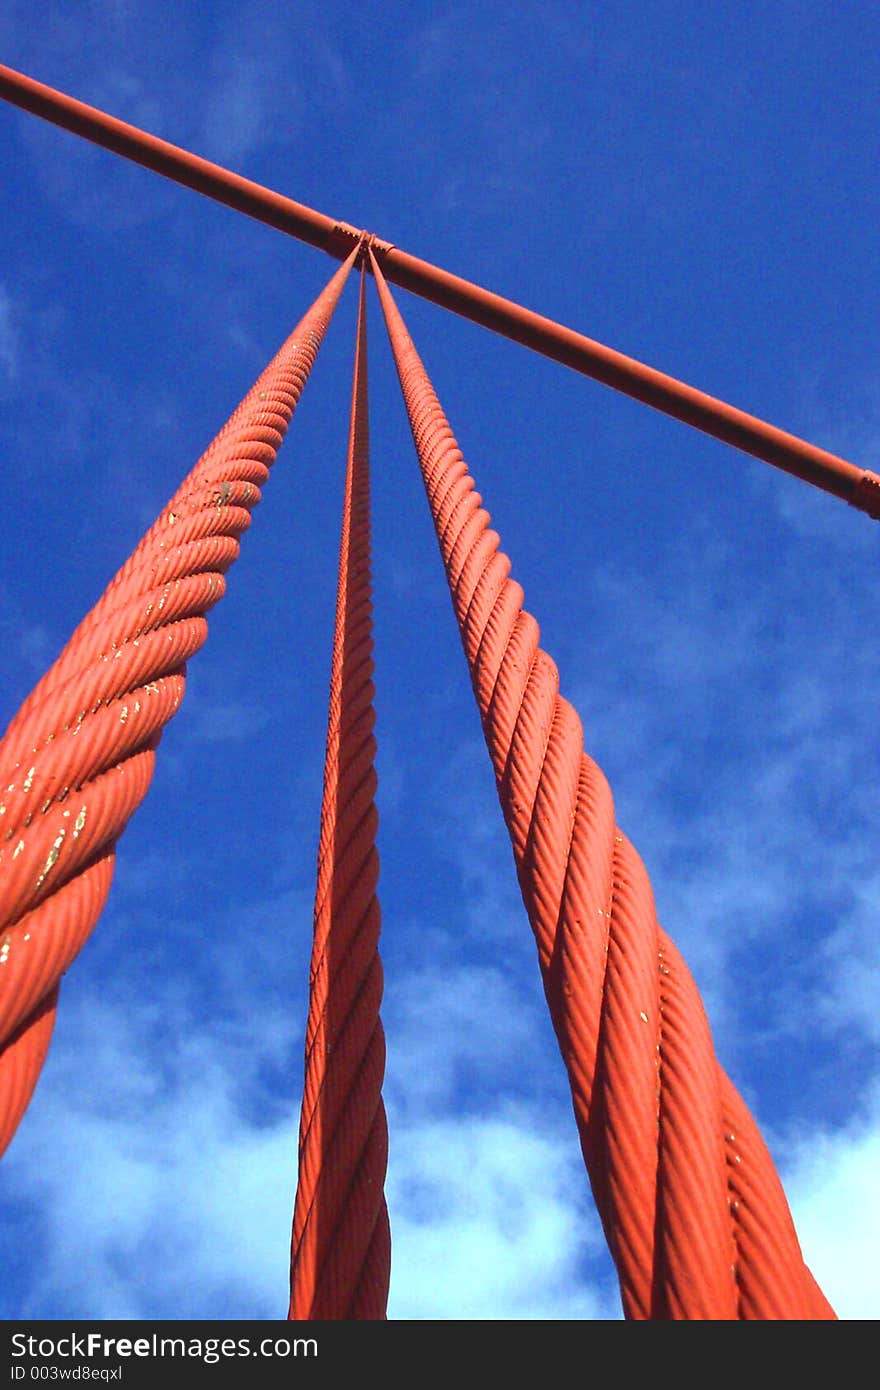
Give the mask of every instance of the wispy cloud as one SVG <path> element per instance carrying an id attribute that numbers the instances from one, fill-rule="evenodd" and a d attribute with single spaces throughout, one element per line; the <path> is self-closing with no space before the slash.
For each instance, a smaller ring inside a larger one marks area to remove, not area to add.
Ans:
<path id="1" fill-rule="evenodd" d="M 15 318 L 13 300 L 6 288 L 0 284 L 0 374 L 10 382 L 15 380 L 18 374 L 19 362 L 19 352 L 18 329 Z"/>
<path id="2" fill-rule="evenodd" d="M 9 1194 L 20 1204 L 39 1203 L 38 1239 L 46 1244 L 41 1279 L 25 1292 L 23 1313 L 30 1317 L 173 1318 L 283 1316 L 296 1142 L 294 1115 L 262 1127 L 243 1118 L 234 1080 L 242 1068 L 252 1076 L 252 1058 L 205 1035 L 174 1032 L 173 1054 L 158 1055 L 154 1026 L 147 1016 L 90 1001 L 87 1018 L 68 1000 L 67 1019 L 33 1119 L 9 1154 Z M 101 1083 L 83 1084 L 83 1058 Z M 58 1136 L 64 1134 L 65 1162 L 58 1151 Z"/>
<path id="3" fill-rule="evenodd" d="M 41 1090 L 7 1158 L 6 1240 L 16 1241 L 25 1220 L 43 1251 L 39 1272 L 16 1305 L 23 1315 L 114 1318 L 283 1317 L 296 1160 L 296 1093 L 292 1082 L 286 1103 L 253 1103 L 260 1075 L 286 1061 L 301 1081 L 300 1043 L 291 1015 L 270 1002 L 254 1032 L 248 993 L 231 971 L 212 1003 L 213 1025 L 200 1022 L 189 987 L 170 985 L 147 1001 L 69 991 Z M 534 1099 L 513 1098 L 510 1069 L 534 1041 L 532 1021 L 499 971 L 466 971 L 440 976 L 404 980 L 389 1008 L 391 1047 L 387 1087 L 394 1134 L 388 1186 L 394 1253 L 391 1311 L 395 1317 L 534 1318 L 618 1317 L 619 1311 L 574 1136 Z M 457 1112 L 457 1099 L 478 1066 L 483 1068 L 483 1104 L 464 1119 Z M 259 977 L 271 968 L 270 957 L 251 956 L 249 969 Z M 57 1152 L 62 1133 L 66 1162 Z M 496 1041 L 509 1056 L 500 1062 Z"/>
<path id="4" fill-rule="evenodd" d="M 877 1006 L 877 981 L 880 976 L 880 942 L 876 926 L 880 918 L 880 876 L 866 865 L 864 870 L 853 876 L 849 909 L 838 922 L 817 958 L 821 962 L 823 987 L 817 991 L 816 1006 L 820 1020 L 826 1029 L 842 1032 L 855 1032 L 875 1046 L 880 1043 L 880 1017 Z"/>
<path id="5" fill-rule="evenodd" d="M 575 1148 L 565 1137 L 537 1129 L 528 1109 L 515 1109 L 486 1118 L 448 1120 L 397 1129 L 388 1194 L 399 1277 L 393 1281 L 388 1316 L 405 1319 L 443 1319 L 520 1320 L 613 1319 L 621 1316 L 615 1289 L 591 1283 L 584 1273 L 584 1261 L 601 1246 L 597 1222 L 584 1217 L 583 1178 Z"/>
<path id="6" fill-rule="evenodd" d="M 153 17 L 140 7 L 103 5 L 87 0 L 73 17 L 56 11 L 44 17 L 37 44 L 23 8 L 14 4 L 8 21 L 19 63 L 43 81 L 54 82 L 81 99 L 178 144 L 188 145 L 212 159 L 241 166 L 259 147 L 287 145 L 300 134 L 301 96 L 299 86 L 292 78 L 294 43 L 311 41 L 299 25 L 296 39 L 289 23 L 262 0 L 252 0 L 236 9 L 233 24 L 212 23 L 207 46 L 204 33 L 193 34 L 191 21 L 183 15 L 174 46 L 166 45 Z M 99 224 L 107 231 L 119 232 L 153 220 L 178 196 L 167 185 L 73 137 L 31 119 L 20 122 L 21 137 L 34 156 L 35 171 L 45 195 L 74 223 Z M 195 46 L 202 80 L 196 85 L 190 78 Z M 332 82 L 343 81 L 344 65 L 338 55 Z M 83 26 L 87 26 L 91 42 L 82 44 Z M 259 37 L 253 44 L 241 39 L 252 34 Z"/>
<path id="7" fill-rule="evenodd" d="M 786 1190 L 806 1256 L 833 1306 L 845 1319 L 874 1320 L 880 1303 L 880 1277 L 876 1257 L 876 1241 L 865 1236 L 880 1229 L 880 1195 L 876 1179 L 880 1160 L 880 1088 L 867 1089 L 865 1105 L 844 1129 L 832 1132 L 820 1126 L 791 1145 L 783 1170 Z"/>
<path id="8" fill-rule="evenodd" d="M 872 704 L 865 696 L 880 675 L 875 650 L 859 638 L 851 585 L 835 579 L 809 597 L 781 547 L 779 564 L 747 605 L 724 591 L 724 545 L 699 551 L 700 574 L 681 586 L 672 604 L 659 590 L 649 598 L 605 576 L 592 591 L 581 628 L 598 641 L 599 659 L 568 650 L 576 675 L 569 685 L 562 665 L 562 687 L 582 713 L 587 748 L 604 768 L 615 794 L 619 822 L 639 847 L 653 880 L 660 918 L 680 945 L 703 988 L 715 1030 L 725 1032 L 735 1013 L 741 1014 L 744 973 L 757 944 L 756 970 L 766 968 L 768 950 L 795 929 L 810 960 L 844 929 L 855 951 L 853 894 L 864 900 L 872 867 L 870 826 L 876 815 L 876 791 L 865 771 L 864 752 L 876 742 Z M 833 616 L 818 638 L 808 613 L 811 599 Z M 806 971 L 790 971 L 811 1012 L 815 1004 Z M 869 570 L 859 576 L 859 603 L 868 602 L 877 584 Z"/>

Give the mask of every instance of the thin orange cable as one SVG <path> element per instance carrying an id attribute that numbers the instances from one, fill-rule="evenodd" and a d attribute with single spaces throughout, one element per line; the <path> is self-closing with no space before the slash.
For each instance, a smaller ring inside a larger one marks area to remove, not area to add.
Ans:
<path id="1" fill-rule="evenodd" d="M 292 1235 L 290 1319 L 385 1319 L 390 1272 L 390 1230 L 384 1192 L 388 1145 L 387 1125 L 381 1093 L 385 1056 L 384 1035 L 379 1015 L 383 983 L 379 953 L 380 911 L 376 891 L 378 876 L 374 711 L 365 278 L 362 268 L 332 662 L 317 881 L 297 1187 Z"/>

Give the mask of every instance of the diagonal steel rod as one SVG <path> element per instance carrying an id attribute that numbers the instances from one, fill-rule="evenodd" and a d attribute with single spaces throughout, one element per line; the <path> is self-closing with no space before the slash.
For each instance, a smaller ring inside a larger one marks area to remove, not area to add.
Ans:
<path id="1" fill-rule="evenodd" d="M 370 242 L 387 280 L 534 350 L 831 493 L 876 518 L 880 518 L 880 479 L 877 475 L 530 310 L 371 236 Z M 96 109 L 0 64 L 0 97 L 148 168 L 344 260 L 364 233 Z"/>

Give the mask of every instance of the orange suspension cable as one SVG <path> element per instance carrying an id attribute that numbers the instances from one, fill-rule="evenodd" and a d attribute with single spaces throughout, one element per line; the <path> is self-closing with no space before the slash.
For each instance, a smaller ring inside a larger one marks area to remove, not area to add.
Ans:
<path id="1" fill-rule="evenodd" d="M 388 279 L 404 288 L 572 368 L 843 499 L 874 518 L 880 518 L 880 480 L 879 476 L 529 309 L 371 236 L 370 240 Z M 4 65 L 0 65 L 0 97 L 167 177 L 342 259 L 366 234 L 105 113 Z"/>
<path id="2" fill-rule="evenodd" d="M 5 1151 L 28 1104 L 50 1042 L 59 980 L 91 933 L 104 906 L 112 878 L 116 842 L 148 788 L 162 729 L 178 708 L 184 692 L 185 664 L 207 638 L 206 612 L 224 595 L 225 573 L 239 554 L 238 536 L 247 528 L 356 255 L 352 252 L 224 426 L 12 720 L 0 745 L 0 1151 Z"/>
<path id="3" fill-rule="evenodd" d="M 384 1190 L 388 1144 L 386 1119 L 381 1093 L 385 1056 L 384 1035 L 379 1015 L 383 983 L 379 954 L 380 912 L 376 891 L 378 877 L 374 711 L 372 616 L 370 557 L 370 504 L 365 273 L 362 267 L 331 678 L 306 1045 L 305 1082 L 300 1125 L 299 1167 L 292 1240 L 290 1319 L 385 1319 L 390 1271 L 390 1232 Z"/>
<path id="4" fill-rule="evenodd" d="M 373 265 L 430 506 L 515 858 L 521 891 L 537 943 L 545 993 L 568 1073 L 584 1159 L 620 1282 L 625 1316 L 644 1319 L 823 1319 L 835 1316 L 804 1263 L 782 1187 L 754 1121 L 717 1061 L 697 987 L 674 945 L 657 921 L 650 883 L 638 854 L 615 824 L 611 791 L 601 771 L 584 752 L 581 720 L 559 692 L 558 668 L 539 645 L 539 625 L 523 607 L 523 591 L 515 581 L 437 397 L 374 258 Z"/>

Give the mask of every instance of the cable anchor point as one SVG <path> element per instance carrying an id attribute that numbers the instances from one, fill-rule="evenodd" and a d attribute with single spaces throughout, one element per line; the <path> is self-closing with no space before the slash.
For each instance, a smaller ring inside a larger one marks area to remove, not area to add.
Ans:
<path id="1" fill-rule="evenodd" d="M 359 250 L 358 264 L 366 262 L 368 249 L 372 249 L 375 255 L 380 259 L 396 248 L 393 244 L 380 238 L 366 229 L 360 229 L 346 222 L 335 221 L 328 237 L 326 248 L 330 254 L 342 254 L 346 256 L 357 246 Z"/>

